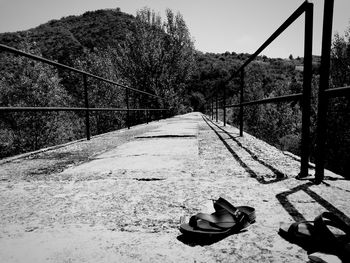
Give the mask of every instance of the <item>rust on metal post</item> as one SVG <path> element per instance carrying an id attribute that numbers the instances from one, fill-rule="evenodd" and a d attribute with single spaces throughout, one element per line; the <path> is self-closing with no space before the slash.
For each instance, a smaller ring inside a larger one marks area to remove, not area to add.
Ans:
<path id="1" fill-rule="evenodd" d="M 240 135 L 242 138 L 243 134 L 243 113 L 244 115 L 243 107 L 242 103 L 244 102 L 244 84 L 245 86 L 244 79 L 245 72 L 244 68 L 241 69 L 240 82 L 240 110 L 239 114 L 240 130 Z"/>
<path id="2" fill-rule="evenodd" d="M 316 156 L 315 179 L 318 184 L 324 179 L 325 146 L 326 134 L 326 126 L 327 104 L 327 97 L 325 92 L 329 87 L 330 65 L 330 56 L 331 50 L 332 32 L 333 16 L 334 0 L 325 0 L 324 7 L 323 29 L 322 38 L 321 62 L 320 71 L 320 81 L 318 99 L 318 112 L 316 136 Z"/>
<path id="3" fill-rule="evenodd" d="M 87 140 L 90 140 L 90 132 L 89 109 L 88 111 L 89 107 L 88 92 L 87 81 L 87 77 L 84 73 L 83 77 L 84 87 L 84 94 L 85 104 L 85 108 L 87 108 L 87 110 L 85 112 L 85 118 L 86 134 Z"/>
<path id="4" fill-rule="evenodd" d="M 303 83 L 302 110 L 302 126 L 301 149 L 301 165 L 299 177 L 304 177 L 308 176 L 309 159 L 310 151 L 310 115 L 311 105 L 310 107 L 311 99 L 312 71 L 312 49 L 313 27 L 313 3 L 307 3 L 305 13 L 305 26 L 304 49 L 304 60 Z"/>

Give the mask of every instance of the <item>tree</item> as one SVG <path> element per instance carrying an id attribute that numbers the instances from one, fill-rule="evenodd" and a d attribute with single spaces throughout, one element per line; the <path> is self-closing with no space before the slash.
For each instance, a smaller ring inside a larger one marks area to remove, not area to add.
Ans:
<path id="1" fill-rule="evenodd" d="M 86 51 L 85 54 L 74 62 L 74 67 L 81 69 L 87 72 L 90 72 L 105 79 L 111 80 L 121 84 L 125 82 L 121 77 L 113 58 L 114 54 L 112 49 L 110 48 L 104 50 L 96 50 L 93 52 Z M 90 108 L 126 108 L 125 101 L 125 88 L 92 78 L 87 77 L 87 81 L 89 104 Z M 97 112 L 93 113 L 90 113 L 91 131 L 92 134 L 99 134 L 111 131 L 123 127 L 125 123 L 124 118 L 124 112 Z M 79 90 L 80 94 L 84 94 L 83 85 L 78 85 L 80 86 Z"/>
<path id="2" fill-rule="evenodd" d="M 39 107 L 68 106 L 70 101 L 65 90 L 61 84 L 55 69 L 42 63 L 34 61 L 24 57 L 16 57 L 10 54 L 3 53 L 1 60 L 6 66 L 0 68 L 0 106 L 9 107 L 22 107 L 26 106 Z M 0 146 L 0 156 L 5 156 L 22 152 L 39 149 L 45 146 L 57 144 L 75 138 L 75 130 L 80 128 L 79 121 L 76 121 L 75 116 L 67 113 L 48 113 L 40 112 L 36 113 L 30 112 L 5 113 L 1 116 L 0 123 L 0 133 L 3 137 Z M 38 55 L 41 55 L 36 46 L 25 42 L 22 47 L 24 51 Z"/>
<path id="3" fill-rule="evenodd" d="M 350 85 L 350 26 L 343 37 L 336 33 L 333 40 L 332 51 L 332 57 L 331 55 L 332 62 L 331 67 L 332 82 L 334 86 L 338 87 Z"/>
<path id="4" fill-rule="evenodd" d="M 180 106 L 184 104 L 184 95 L 194 64 L 193 56 L 194 52 L 193 44 L 188 30 L 183 18 L 179 13 L 175 15 L 170 9 L 166 10 L 166 21 L 163 23 L 161 17 L 153 11 L 147 8 L 138 11 L 134 25 L 132 34 L 129 34 L 125 43 L 120 44 L 116 50 L 116 62 L 122 75 L 130 84 L 134 88 L 143 90 L 157 95 L 165 99 L 151 102 L 155 107 L 162 107 L 171 108 L 174 113 L 178 111 Z"/>
<path id="5" fill-rule="evenodd" d="M 350 166 L 348 161 L 350 158 L 350 154 L 348 150 L 350 146 L 350 107 L 349 96 L 346 97 L 339 97 L 331 99 L 329 101 L 327 117 L 327 128 L 328 126 L 326 143 L 327 145 L 326 149 L 327 163 L 327 167 L 344 175 L 350 175 Z M 350 25 L 342 36 L 336 33 L 333 39 L 331 58 L 331 87 L 336 88 L 350 85 Z"/>

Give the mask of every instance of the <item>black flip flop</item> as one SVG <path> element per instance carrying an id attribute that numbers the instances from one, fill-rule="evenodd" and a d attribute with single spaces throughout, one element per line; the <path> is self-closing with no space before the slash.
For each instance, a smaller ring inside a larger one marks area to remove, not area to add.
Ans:
<path id="1" fill-rule="evenodd" d="M 334 214 L 329 212 L 324 212 L 316 217 L 314 221 L 305 221 L 293 223 L 289 225 L 280 226 L 279 233 L 283 238 L 304 248 L 310 252 L 324 252 L 337 255 L 348 260 L 350 259 L 350 226 L 347 224 Z M 337 234 L 330 229 L 330 227 L 336 228 L 345 234 Z"/>
<path id="2" fill-rule="evenodd" d="M 345 262 L 350 262 L 350 225 L 345 222 L 338 217 L 334 214 L 330 212 L 324 212 L 315 218 L 314 226 L 315 228 L 315 236 L 323 241 L 324 247 L 322 248 L 324 252 L 329 252 L 338 256 Z M 337 234 L 332 231 L 329 227 L 334 227 L 343 232 L 343 234 Z"/>
<path id="3" fill-rule="evenodd" d="M 316 243 L 318 242 L 317 238 L 315 238 L 314 231 L 315 231 L 314 226 L 314 222 L 312 221 L 304 221 L 300 222 L 296 222 L 291 224 L 282 224 L 279 229 L 279 235 L 285 239 L 290 242 L 298 245 L 302 247 L 307 250 L 314 250 L 317 245 Z"/>
<path id="4" fill-rule="evenodd" d="M 226 235 L 240 231 L 255 221 L 255 209 L 247 206 L 235 207 L 225 199 L 220 198 L 214 202 L 214 206 L 215 212 L 211 214 L 200 213 L 196 215 L 192 216 L 188 224 L 187 223 L 180 225 L 180 230 L 183 234 L 192 235 L 196 235 L 217 236 Z"/>

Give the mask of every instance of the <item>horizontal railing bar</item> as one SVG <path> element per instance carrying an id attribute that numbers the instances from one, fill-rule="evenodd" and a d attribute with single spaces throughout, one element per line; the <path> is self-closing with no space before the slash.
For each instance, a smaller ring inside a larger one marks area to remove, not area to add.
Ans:
<path id="1" fill-rule="evenodd" d="M 146 111 L 144 110 L 153 111 L 167 111 L 168 109 L 161 108 L 157 109 L 151 109 L 147 108 L 139 109 L 116 108 L 86 108 L 80 107 L 82 108 L 62 107 L 0 107 L 0 112 L 22 112 L 29 111 L 27 112 L 47 111 Z"/>
<path id="2" fill-rule="evenodd" d="M 242 103 L 240 104 L 226 105 L 225 107 L 229 108 L 230 107 L 236 107 L 253 105 L 271 103 L 273 103 L 287 101 L 291 101 L 300 100 L 302 97 L 302 93 L 299 93 L 295 94 L 277 97 L 262 99 L 263 100 L 258 100 L 247 102 Z"/>
<path id="3" fill-rule="evenodd" d="M 324 91 L 328 96 L 332 97 L 336 97 L 350 95 L 350 86 L 345 86 L 347 87 L 343 87 L 337 88 L 327 89 Z"/>
<path id="4" fill-rule="evenodd" d="M 161 97 L 147 92 L 132 88 L 110 80 L 100 77 L 84 71 L 65 65 L 42 57 L 27 53 L 8 46 L 1 44 L 0 45 L 0 49 L 19 55 L 20 55 L 48 64 L 65 69 L 78 73 L 97 79 L 114 85 L 140 93 L 153 97 L 162 99 Z"/>
<path id="5" fill-rule="evenodd" d="M 284 31 L 296 20 L 305 12 L 308 3 L 309 2 L 305 1 L 299 7 L 271 36 L 263 43 L 253 55 L 251 55 L 237 71 L 235 71 L 227 81 L 228 82 L 232 80 L 236 75 L 239 72 L 244 68 L 251 62 L 269 45 Z"/>

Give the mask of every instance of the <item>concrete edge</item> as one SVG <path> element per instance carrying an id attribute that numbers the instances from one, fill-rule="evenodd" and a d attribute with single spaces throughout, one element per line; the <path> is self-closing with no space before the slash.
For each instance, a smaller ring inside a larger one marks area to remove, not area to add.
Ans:
<path id="1" fill-rule="evenodd" d="M 76 140 L 72 141 L 62 144 L 52 146 L 44 148 L 38 150 L 20 154 L 14 156 L 6 157 L 0 160 L 0 165 L 17 160 L 29 157 L 33 155 L 45 152 L 52 150 L 56 150 L 73 144 L 85 141 L 87 141 L 86 138 Z M 105 133 L 92 136 L 91 135 L 91 139 L 94 139 L 105 136 L 112 133 L 119 133 L 124 132 L 133 128 L 140 127 L 148 125 L 147 123 L 142 123 L 144 124 L 141 124 L 130 127 L 130 129 L 126 128 L 124 128 L 117 130 Z"/>

